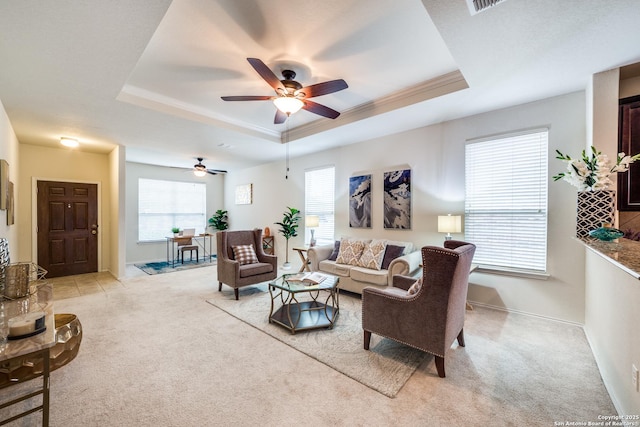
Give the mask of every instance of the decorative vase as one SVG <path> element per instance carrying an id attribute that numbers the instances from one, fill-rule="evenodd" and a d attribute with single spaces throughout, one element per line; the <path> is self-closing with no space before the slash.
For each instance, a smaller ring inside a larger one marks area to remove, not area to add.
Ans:
<path id="1" fill-rule="evenodd" d="M 264 232 L 264 236 L 268 236 L 266 237 L 270 236 L 270 229 L 269 227 L 265 227 Z"/>
<path id="2" fill-rule="evenodd" d="M 615 192 L 611 190 L 601 190 L 597 191 L 586 191 L 578 192 L 577 203 L 577 214 L 576 237 L 588 237 L 591 230 L 598 229 L 605 223 L 613 224 L 615 219 Z"/>

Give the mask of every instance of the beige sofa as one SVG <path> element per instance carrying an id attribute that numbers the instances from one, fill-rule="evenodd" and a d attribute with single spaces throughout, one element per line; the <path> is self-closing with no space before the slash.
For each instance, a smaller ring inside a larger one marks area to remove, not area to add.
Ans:
<path id="1" fill-rule="evenodd" d="M 398 247 L 404 247 L 400 256 L 390 261 L 387 269 L 381 269 L 369 268 L 358 265 L 351 265 L 328 260 L 334 249 L 334 245 L 322 245 L 309 248 L 308 257 L 311 271 L 318 271 L 339 277 L 339 288 L 362 295 L 362 289 L 367 286 L 373 286 L 385 288 L 393 283 L 393 275 L 411 276 L 417 273 L 421 260 L 421 253 L 411 242 L 395 241 L 386 240 L 387 248 L 391 245 Z M 372 239 L 359 239 L 368 244 Z"/>

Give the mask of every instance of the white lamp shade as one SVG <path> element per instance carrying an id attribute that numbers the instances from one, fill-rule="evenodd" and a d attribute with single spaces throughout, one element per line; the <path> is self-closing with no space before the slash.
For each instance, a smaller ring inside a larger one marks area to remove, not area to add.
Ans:
<path id="1" fill-rule="evenodd" d="M 304 106 L 303 102 L 299 99 L 292 96 L 282 96 L 274 99 L 274 103 L 279 110 L 284 113 L 288 115 L 293 114 L 300 110 Z"/>
<path id="2" fill-rule="evenodd" d="M 459 215 L 448 215 L 444 216 L 438 216 L 438 232 L 445 233 L 460 233 L 462 230 L 462 217 Z"/>
<path id="3" fill-rule="evenodd" d="M 315 215 L 307 215 L 305 218 L 305 226 L 311 228 L 318 227 L 319 225 L 319 216 Z"/>

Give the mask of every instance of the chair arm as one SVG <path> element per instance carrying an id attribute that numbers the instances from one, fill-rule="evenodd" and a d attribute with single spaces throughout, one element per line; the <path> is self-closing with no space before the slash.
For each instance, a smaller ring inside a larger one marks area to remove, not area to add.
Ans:
<path id="1" fill-rule="evenodd" d="M 335 245 L 331 244 L 329 245 L 323 245 L 311 247 L 308 249 L 307 254 L 310 264 L 310 271 L 319 271 L 319 263 L 324 260 L 328 259 L 332 252 Z"/>
<path id="2" fill-rule="evenodd" d="M 421 260 L 421 251 L 415 251 L 404 255 L 393 260 L 390 264 L 388 270 L 388 283 L 393 283 L 393 277 L 397 275 L 402 275 L 406 276 L 412 274 L 419 268 Z"/>
<path id="3" fill-rule="evenodd" d="M 225 283 L 232 283 L 239 278 L 239 269 L 240 265 L 238 261 L 227 258 L 221 258 L 217 260 L 218 268 L 218 280 Z"/>
<path id="4" fill-rule="evenodd" d="M 417 278 L 408 276 L 396 275 L 394 276 L 393 277 L 392 286 L 396 288 L 402 289 L 407 292 L 409 288 L 416 282 Z"/>

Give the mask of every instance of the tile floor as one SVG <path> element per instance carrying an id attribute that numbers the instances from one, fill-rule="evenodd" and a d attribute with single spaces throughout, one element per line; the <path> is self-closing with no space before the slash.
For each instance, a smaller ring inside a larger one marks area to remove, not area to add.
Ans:
<path id="1" fill-rule="evenodd" d="M 108 292 L 114 289 L 122 288 L 123 284 L 118 280 L 109 272 L 100 272 L 53 278 L 48 278 L 47 281 L 53 284 L 54 294 L 54 300 L 59 300 L 100 292 Z M 128 277 L 141 275 L 145 276 L 146 274 L 134 266 L 127 266 L 125 274 Z"/>

